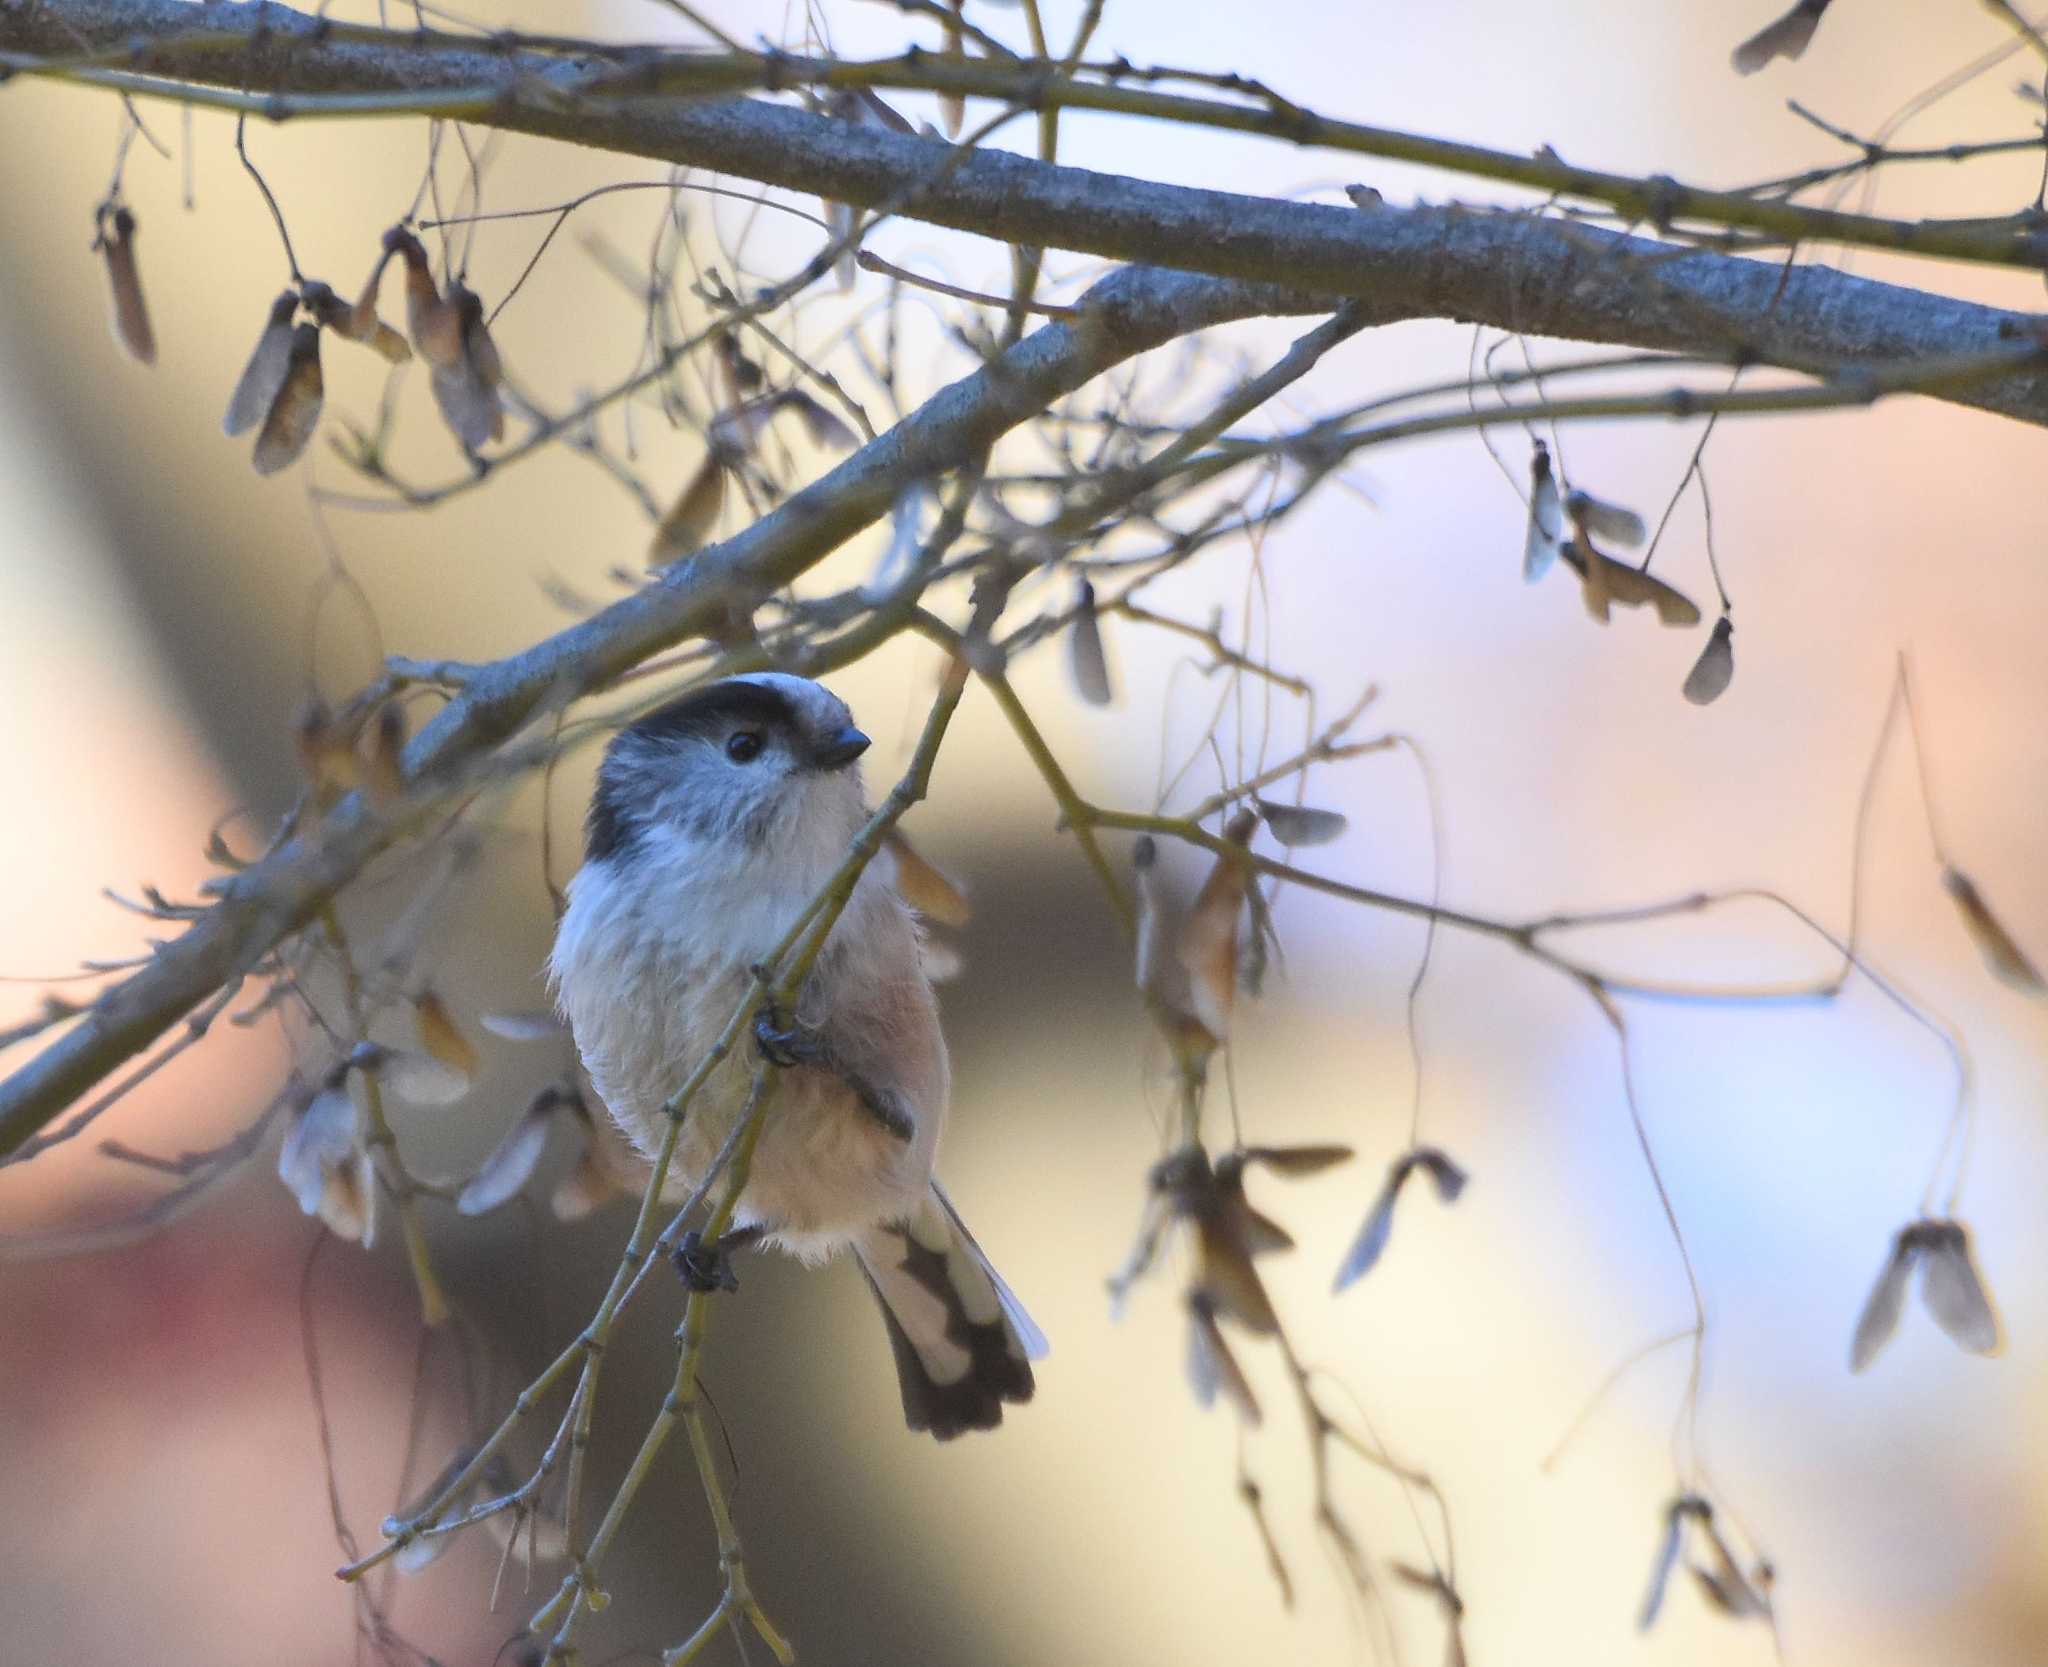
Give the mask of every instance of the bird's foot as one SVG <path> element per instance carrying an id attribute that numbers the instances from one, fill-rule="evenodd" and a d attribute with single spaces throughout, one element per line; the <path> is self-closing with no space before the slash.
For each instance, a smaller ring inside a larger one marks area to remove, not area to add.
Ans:
<path id="1" fill-rule="evenodd" d="M 693 1229 L 684 1234 L 670 1253 L 671 1259 L 687 1289 L 697 1293 L 737 1292 L 739 1284 L 730 1253 L 752 1243 L 761 1237 L 763 1230 L 757 1226 L 731 1230 L 714 1240 L 706 1240 L 701 1232 Z"/>
<path id="2" fill-rule="evenodd" d="M 757 1049 L 770 1064 L 784 1069 L 818 1063 L 823 1054 L 822 1044 L 816 1032 L 801 1025 L 777 1003 L 770 1002 L 757 1012 L 753 1027 Z"/>

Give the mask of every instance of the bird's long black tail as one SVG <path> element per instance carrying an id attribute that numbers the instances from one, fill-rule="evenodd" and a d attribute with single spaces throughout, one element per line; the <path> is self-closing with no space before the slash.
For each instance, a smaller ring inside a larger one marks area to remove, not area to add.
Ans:
<path id="1" fill-rule="evenodd" d="M 967 1430 L 995 1428 L 1001 1421 L 1003 1404 L 1028 1402 L 1035 1387 L 1030 1361 L 1046 1353 L 1045 1340 L 973 1239 L 935 1182 L 928 1198 L 908 1221 L 868 1231 L 855 1245 L 856 1255 L 887 1321 L 908 1426 L 946 1440 Z"/>

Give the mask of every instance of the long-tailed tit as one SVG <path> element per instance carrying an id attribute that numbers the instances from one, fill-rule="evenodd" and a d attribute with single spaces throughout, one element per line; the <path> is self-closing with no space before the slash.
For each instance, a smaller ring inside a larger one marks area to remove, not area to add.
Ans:
<path id="1" fill-rule="evenodd" d="M 549 970 L 592 1083 L 641 1155 L 652 1157 L 667 1126 L 663 1107 L 707 1056 L 765 958 L 843 860 L 868 814 L 857 760 L 870 744 L 842 702 L 815 681 L 761 673 L 702 686 L 619 732 L 604 757 L 588 819 L 585 862 L 571 882 Z M 799 996 L 795 1013 L 758 1026 L 760 1045 L 782 1064 L 727 1243 L 761 1238 L 813 1263 L 850 1246 L 885 1313 L 908 1425 L 942 1438 L 1000 1423 L 1003 1403 L 1028 1401 L 1044 1340 L 960 1221 L 932 1173 L 949 1093 L 949 1064 L 933 994 L 920 961 L 920 930 L 881 856 L 864 870 Z M 748 1100 L 755 1062 L 735 1048 L 688 1103 L 667 1185 L 679 1197 L 702 1181 Z M 702 1261 L 685 1271 L 709 1282 L 723 1269 Z"/>

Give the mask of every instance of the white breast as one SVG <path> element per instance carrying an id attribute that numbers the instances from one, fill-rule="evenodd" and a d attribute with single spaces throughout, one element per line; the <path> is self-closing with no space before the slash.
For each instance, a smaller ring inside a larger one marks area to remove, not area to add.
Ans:
<path id="1" fill-rule="evenodd" d="M 701 1065 L 751 990 L 751 967 L 769 954 L 846 853 L 848 839 L 835 833 L 803 852 L 701 842 L 656 829 L 619 857 L 584 866 L 573 878 L 549 973 L 593 1083 L 619 1125 L 643 1156 L 653 1157 L 665 1132 L 664 1106 Z M 907 1144 L 885 1132 L 843 1085 L 809 1071 L 781 1072 L 738 1219 L 770 1227 L 791 1249 L 820 1254 L 876 1223 L 900 1218 L 923 1201 L 947 1096 L 947 1065 L 933 1000 L 919 965 L 915 923 L 878 864 L 863 875 L 803 996 L 801 1022 L 851 1032 L 851 1041 L 876 1048 L 873 1067 L 910 1106 L 918 1134 Z M 687 1107 L 667 1190 L 680 1197 L 701 1181 L 746 1101 L 758 1061 L 751 1032 L 742 1028 L 728 1056 L 700 1086 Z"/>

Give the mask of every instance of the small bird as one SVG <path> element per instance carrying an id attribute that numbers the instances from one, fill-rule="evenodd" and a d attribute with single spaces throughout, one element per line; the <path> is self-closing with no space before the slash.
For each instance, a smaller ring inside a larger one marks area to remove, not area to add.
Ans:
<path id="1" fill-rule="evenodd" d="M 870 744 L 841 700 L 814 680 L 768 672 L 704 684 L 620 731 L 603 758 L 587 822 L 585 861 L 570 883 L 548 973 L 592 1084 L 642 1157 L 653 1157 L 667 1125 L 663 1107 L 704 1059 L 752 987 L 755 969 L 841 864 L 869 814 L 857 761 Z M 754 1042 L 780 1069 L 731 1230 L 715 1245 L 686 1238 L 677 1261 L 696 1289 L 732 1288 L 727 1250 L 761 1240 L 814 1264 L 849 1246 L 883 1308 L 909 1427 L 943 1438 L 1000 1424 L 1003 1404 L 1029 1401 L 1045 1340 L 969 1234 L 932 1174 L 951 1078 L 935 999 L 921 963 L 921 931 L 883 856 L 865 868 L 789 1014 L 763 1010 Z M 736 1047 L 702 1085 L 687 1107 L 666 1186 L 678 1198 L 700 1184 L 748 1101 L 756 1064 Z"/>

